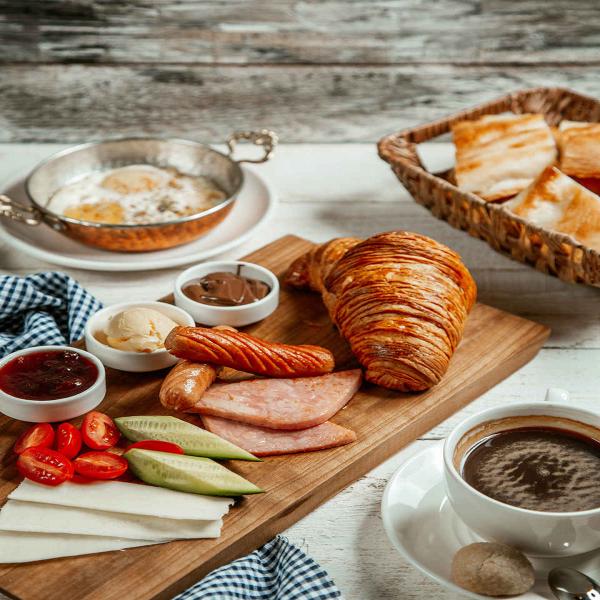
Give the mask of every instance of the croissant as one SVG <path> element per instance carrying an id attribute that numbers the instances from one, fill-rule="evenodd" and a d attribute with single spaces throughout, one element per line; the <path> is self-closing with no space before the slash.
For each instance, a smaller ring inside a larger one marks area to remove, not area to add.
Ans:
<path id="1" fill-rule="evenodd" d="M 285 277 L 288 285 L 299 288 L 309 288 L 314 291 L 319 292 L 323 292 L 323 281 L 331 269 L 344 254 L 351 248 L 363 240 L 356 238 L 336 238 L 328 242 L 317 246 L 294 261 L 289 267 Z"/>
<path id="2" fill-rule="evenodd" d="M 334 239 L 309 252 L 292 263 L 285 277 L 286 283 L 299 288 L 308 288 L 320 292 L 331 318 L 347 341 L 365 371 L 365 377 L 368 381 L 387 388 L 403 391 L 417 391 L 427 389 L 438 383 L 446 371 L 453 353 L 461 339 L 466 318 L 476 299 L 476 284 L 456 252 L 423 235 L 399 231 L 379 234 L 363 241 L 352 238 Z"/>

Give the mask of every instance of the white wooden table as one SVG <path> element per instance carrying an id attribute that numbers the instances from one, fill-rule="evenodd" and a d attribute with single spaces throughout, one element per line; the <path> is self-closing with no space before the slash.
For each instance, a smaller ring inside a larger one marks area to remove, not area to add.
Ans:
<path id="1" fill-rule="evenodd" d="M 426 210 L 415 204 L 395 179 L 387 165 L 378 159 L 373 144 L 301 144 L 280 146 L 273 161 L 259 168 L 279 192 L 280 202 L 271 221 L 250 241 L 224 257 L 238 257 L 290 232 L 320 242 L 339 235 L 365 236 L 392 228 L 421 232 L 451 246 L 461 254 L 477 280 L 481 301 L 544 323 L 553 329 L 547 345 L 531 363 L 354 484 L 285 532 L 328 570 L 347 600 L 409 599 L 431 597 L 443 600 L 458 598 L 427 579 L 396 554 L 383 532 L 379 510 L 382 492 L 390 475 L 411 453 L 444 437 L 453 424 L 467 415 L 493 405 L 542 398 L 547 386 L 562 387 L 571 391 L 575 403 L 596 407 L 600 369 L 600 290 L 565 284 L 497 254 L 484 244 L 432 217 Z M 122 299 L 153 299 L 169 293 L 178 269 L 118 274 L 67 270 L 107 305 Z M 28 171 L 40 159 L 63 146 L 55 145 L 0 144 L 0 189 Z M 0 272 L 25 274 L 54 268 L 11 249 L 0 238 Z"/>

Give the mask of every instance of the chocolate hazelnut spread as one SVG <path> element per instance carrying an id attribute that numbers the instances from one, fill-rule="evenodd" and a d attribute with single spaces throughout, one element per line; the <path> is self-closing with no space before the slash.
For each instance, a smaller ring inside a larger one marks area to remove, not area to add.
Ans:
<path id="1" fill-rule="evenodd" d="M 264 282 L 257 279 L 247 278 L 239 274 L 228 272 L 216 272 L 205 275 L 201 278 L 192 280 L 182 286 L 182 292 L 191 299 L 197 302 L 210 305 L 228 307 L 249 304 L 262 299 L 270 292 L 270 286 Z"/>

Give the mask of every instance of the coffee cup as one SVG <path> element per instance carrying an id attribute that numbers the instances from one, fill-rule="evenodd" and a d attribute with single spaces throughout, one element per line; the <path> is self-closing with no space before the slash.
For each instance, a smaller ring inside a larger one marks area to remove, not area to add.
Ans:
<path id="1" fill-rule="evenodd" d="M 464 420 L 454 428 L 445 440 L 443 452 L 445 484 L 448 498 L 457 515 L 476 533 L 487 541 L 495 541 L 507 544 L 533 556 L 551 556 L 574 555 L 600 548 L 600 505 L 581 510 L 568 510 L 568 500 L 562 499 L 561 511 L 547 509 L 542 504 L 539 510 L 534 505 L 526 508 L 501 501 L 483 493 L 466 481 L 463 469 L 468 453 L 490 436 L 538 428 L 568 432 L 576 438 L 600 440 L 600 414 L 569 406 L 567 393 L 561 390 L 550 390 L 548 396 L 551 401 L 522 403 L 485 410 Z M 505 438 L 505 442 L 511 444 L 510 438 Z M 558 397 L 559 402 L 552 401 Z"/>

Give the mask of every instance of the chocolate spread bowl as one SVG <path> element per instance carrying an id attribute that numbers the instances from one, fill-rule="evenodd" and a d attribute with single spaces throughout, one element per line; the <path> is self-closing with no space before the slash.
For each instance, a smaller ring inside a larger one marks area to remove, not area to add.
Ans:
<path id="1" fill-rule="evenodd" d="M 31 204 L 26 206 L 0 194 L 0 215 L 31 226 L 47 225 L 64 235 L 87 245 L 111 251 L 128 252 L 141 252 L 165 249 L 190 242 L 206 234 L 224 220 L 233 207 L 245 179 L 240 163 L 262 163 L 270 159 L 277 143 L 277 136 L 270 130 L 235 132 L 227 141 L 229 154 L 223 154 L 203 144 L 184 139 L 132 138 L 93 142 L 72 147 L 55 154 L 38 165 L 26 179 L 25 188 Z M 163 168 L 172 168 L 187 175 L 205 177 L 213 181 L 227 196 L 210 209 L 169 221 L 144 224 L 110 224 L 81 220 L 54 213 L 46 207 L 55 192 L 64 186 L 92 173 L 127 166 L 134 164 L 146 164 Z M 236 143 L 243 139 L 263 148 L 264 154 L 260 159 L 233 159 Z"/>
<path id="2" fill-rule="evenodd" d="M 241 261 L 212 261 L 199 264 L 189 268 L 181 273 L 176 279 L 174 287 L 174 297 L 176 306 L 184 310 L 192 316 L 197 323 L 210 326 L 225 325 L 236 327 L 242 327 L 262 320 L 274 312 L 279 302 L 279 282 L 274 273 L 259 265 Z M 186 285 L 204 276 L 221 272 L 226 272 L 261 281 L 269 288 L 268 293 L 262 298 L 255 301 L 235 306 L 223 306 L 201 303 L 189 297 L 185 292 Z"/>

